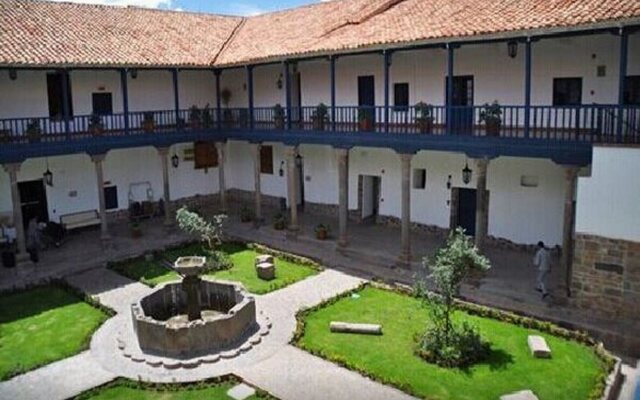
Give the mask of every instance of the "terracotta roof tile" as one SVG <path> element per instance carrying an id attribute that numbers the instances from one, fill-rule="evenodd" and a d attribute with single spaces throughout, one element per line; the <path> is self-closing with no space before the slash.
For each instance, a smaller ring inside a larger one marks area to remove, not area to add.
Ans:
<path id="1" fill-rule="evenodd" d="M 107 66 L 129 65 L 152 66 L 190 66 L 233 65 L 310 54 L 319 54 L 392 44 L 544 29 L 586 26 L 599 23 L 640 22 L 640 0 L 337 0 L 246 18 L 143 9 L 23 0 L 0 0 L 0 64 L 49 65 L 84 65 Z"/>

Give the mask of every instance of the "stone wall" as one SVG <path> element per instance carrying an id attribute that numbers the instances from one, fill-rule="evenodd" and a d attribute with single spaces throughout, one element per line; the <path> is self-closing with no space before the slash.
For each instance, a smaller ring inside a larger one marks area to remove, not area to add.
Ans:
<path id="1" fill-rule="evenodd" d="M 640 302 L 640 242 L 611 239 L 599 236 L 576 233 L 572 279 L 572 302 L 576 307 L 602 313 L 614 317 L 621 317 L 637 318 L 637 306 Z"/>

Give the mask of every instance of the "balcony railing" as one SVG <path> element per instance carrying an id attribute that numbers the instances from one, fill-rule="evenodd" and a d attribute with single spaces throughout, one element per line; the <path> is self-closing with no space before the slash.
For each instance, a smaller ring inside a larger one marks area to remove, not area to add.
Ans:
<path id="1" fill-rule="evenodd" d="M 295 107 L 288 111 L 284 108 L 254 108 L 252 114 L 248 108 L 234 108 L 194 110 L 169 110 L 134 112 L 99 116 L 75 116 L 66 120 L 58 118 L 28 118 L 0 119 L 0 143 L 24 143 L 57 142 L 89 138 L 132 135 L 175 134 L 186 132 L 206 132 L 250 130 L 252 126 L 255 131 L 330 131 L 348 134 L 354 132 L 378 134 L 400 134 L 446 136 L 466 136 L 599 143 L 640 143 L 640 106 L 596 105 L 570 106 L 499 106 L 493 116 L 486 116 L 486 106 L 477 106 L 375 107 L 350 106 L 328 107 Z"/>

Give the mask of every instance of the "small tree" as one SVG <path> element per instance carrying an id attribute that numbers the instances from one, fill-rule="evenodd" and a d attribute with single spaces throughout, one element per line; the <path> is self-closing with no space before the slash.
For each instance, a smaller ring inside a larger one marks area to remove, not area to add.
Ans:
<path id="1" fill-rule="evenodd" d="M 422 263 L 429 272 L 428 276 L 432 281 L 435 288 L 435 292 L 426 291 L 426 282 L 422 281 L 417 284 L 416 291 L 425 301 L 429 307 L 431 319 L 427 328 L 419 343 L 419 354 L 428 361 L 447 367 L 463 367 L 479 361 L 486 357 L 489 351 L 489 345 L 481 340 L 480 336 L 476 329 L 465 322 L 459 325 L 454 324 L 452 320 L 452 314 L 455 309 L 455 297 L 459 295 L 460 285 L 472 270 L 485 271 L 490 268 L 489 260 L 479 252 L 462 228 L 457 228 L 449 237 L 445 246 L 439 249 L 432 260 L 425 258 Z"/>
<path id="2" fill-rule="evenodd" d="M 210 222 L 195 212 L 190 211 L 185 207 L 181 207 L 176 214 L 176 219 L 180 228 L 186 232 L 199 235 L 201 241 L 208 256 L 207 265 L 209 268 L 218 270 L 231 267 L 231 262 L 225 254 L 216 250 L 217 246 L 222 243 L 223 233 L 223 223 L 226 218 L 225 214 L 215 215 Z"/>

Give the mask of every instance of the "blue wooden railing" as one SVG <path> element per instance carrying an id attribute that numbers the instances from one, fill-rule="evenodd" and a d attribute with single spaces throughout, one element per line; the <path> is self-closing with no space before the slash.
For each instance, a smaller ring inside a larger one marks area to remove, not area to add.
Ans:
<path id="1" fill-rule="evenodd" d="M 366 132 L 378 134 L 447 135 L 551 140 L 556 141 L 572 141 L 596 143 L 640 143 L 640 107 L 611 105 L 553 106 L 515 106 L 499 105 L 499 120 L 483 117 L 485 106 L 451 107 L 451 117 L 447 119 L 446 106 L 429 106 L 419 107 L 375 107 L 337 106 L 334 111 L 329 107 L 293 107 L 289 111 L 284 107 L 254 107 L 252 116 L 247 108 L 223 108 L 219 114 L 215 108 L 199 109 L 144 111 L 99 116 L 75 116 L 69 119 L 68 124 L 62 118 L 24 118 L 0 119 L 0 143 L 23 143 L 58 142 L 84 138 L 108 136 L 141 135 L 158 133 L 177 134 L 184 132 L 205 132 L 249 130 L 252 122 L 255 131 L 285 131 L 291 122 L 291 130 L 300 131 Z M 525 116 L 528 111 L 529 127 Z"/>

